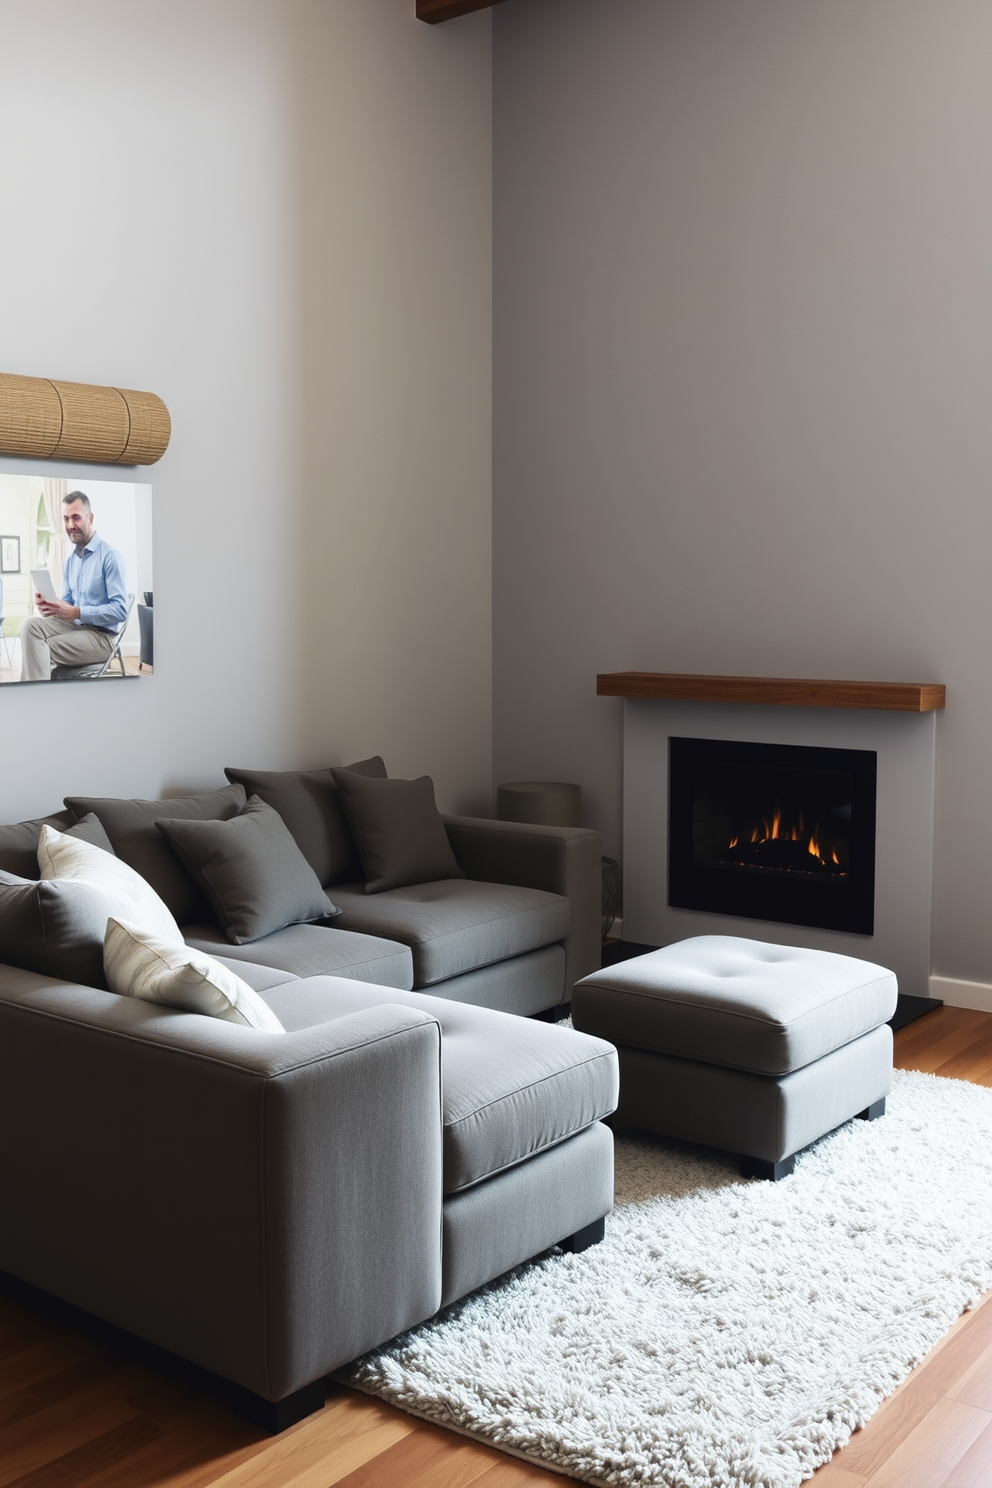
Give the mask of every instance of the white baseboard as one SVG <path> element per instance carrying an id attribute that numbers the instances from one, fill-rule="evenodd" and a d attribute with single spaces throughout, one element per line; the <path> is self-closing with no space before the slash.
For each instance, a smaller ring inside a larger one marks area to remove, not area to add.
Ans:
<path id="1" fill-rule="evenodd" d="M 934 976 L 929 977 L 929 996 L 940 999 L 951 1006 L 987 1012 L 992 1012 L 992 984 Z"/>

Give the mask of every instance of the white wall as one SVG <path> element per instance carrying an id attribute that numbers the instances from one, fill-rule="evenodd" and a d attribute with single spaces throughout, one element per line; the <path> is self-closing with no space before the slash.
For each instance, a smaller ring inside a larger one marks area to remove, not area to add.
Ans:
<path id="1" fill-rule="evenodd" d="M 491 30 L 488 12 L 433 28 L 415 20 L 412 0 L 316 0 L 301 75 L 299 161 L 307 210 L 302 223 L 302 375 L 306 389 L 302 521 L 296 553 L 307 578 L 304 626 L 312 644 L 310 671 L 304 681 L 306 733 L 332 744 L 334 758 L 355 759 L 380 751 L 395 775 L 433 774 L 446 801 L 463 809 L 488 809 L 491 751 Z"/>
<path id="2" fill-rule="evenodd" d="M 54 809 L 65 792 L 140 794 L 219 783 L 223 764 L 325 764 L 380 750 L 394 773 L 430 770 L 444 805 L 470 808 L 489 794 L 490 18 L 475 16 L 439 30 L 418 23 L 404 0 L 0 0 L 0 136 L 4 141 L 0 211 L 0 317 L 3 370 L 156 390 L 171 408 L 174 432 L 169 452 L 147 475 L 154 486 L 156 673 L 139 686 L 5 688 L 3 730 L 9 740 L 0 768 L 0 821 Z M 113 479 L 113 470 L 52 464 L 47 473 Z M 36 474 L 38 463 L 0 459 L 0 468 Z"/>
<path id="3" fill-rule="evenodd" d="M 949 707 L 939 723 L 933 969 L 947 976 L 992 982 L 992 659 L 986 598 L 992 526 L 992 298 L 988 289 L 992 248 L 992 8 L 975 0 L 513 0 L 495 10 L 495 779 L 572 778 L 583 785 L 586 820 L 619 847 L 621 772 L 620 703 L 595 697 L 596 672 L 629 668 L 946 682 Z"/>

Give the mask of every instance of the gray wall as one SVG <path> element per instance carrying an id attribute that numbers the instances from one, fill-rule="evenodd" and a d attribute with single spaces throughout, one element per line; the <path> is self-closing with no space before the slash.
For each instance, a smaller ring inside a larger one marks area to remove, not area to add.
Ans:
<path id="1" fill-rule="evenodd" d="M 937 738 L 934 971 L 991 982 L 992 664 L 985 593 L 992 528 L 992 304 L 991 7 L 973 0 L 532 0 L 512 0 L 494 12 L 495 126 L 495 778 L 572 778 L 583 785 L 586 821 L 605 830 L 608 850 L 620 847 L 621 703 L 594 697 L 595 672 L 625 668 L 945 681 L 949 695 Z"/>
<path id="2" fill-rule="evenodd" d="M 0 138 L 4 140 L 0 213 L 0 366 L 5 371 L 153 389 L 166 399 L 175 423 L 171 450 L 150 473 L 155 493 L 156 676 L 139 684 L 3 689 L 0 822 L 58 807 L 64 792 L 139 794 L 218 783 L 223 764 L 319 765 L 382 751 L 393 774 L 433 772 L 442 803 L 463 810 L 488 802 L 490 771 L 490 469 L 491 27 L 486 14 L 435 29 L 416 22 L 408 0 L 0 0 Z M 38 464 L 0 459 L 2 469 L 38 472 Z M 107 475 L 97 467 L 48 467 L 69 474 Z"/>

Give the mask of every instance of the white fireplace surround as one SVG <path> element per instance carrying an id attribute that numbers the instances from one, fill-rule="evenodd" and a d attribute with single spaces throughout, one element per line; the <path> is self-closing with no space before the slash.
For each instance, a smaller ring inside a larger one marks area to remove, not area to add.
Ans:
<path id="1" fill-rule="evenodd" d="M 930 986 L 930 938 L 936 713 L 624 698 L 624 939 L 658 946 L 699 934 L 735 934 L 760 940 L 835 951 L 882 964 L 896 972 L 901 992 L 920 997 L 944 995 L 940 985 Z M 668 907 L 667 898 L 668 812 L 668 741 L 672 736 L 870 750 L 877 753 L 875 928 L 871 936 Z M 957 995 L 946 999 L 962 1005 Z"/>

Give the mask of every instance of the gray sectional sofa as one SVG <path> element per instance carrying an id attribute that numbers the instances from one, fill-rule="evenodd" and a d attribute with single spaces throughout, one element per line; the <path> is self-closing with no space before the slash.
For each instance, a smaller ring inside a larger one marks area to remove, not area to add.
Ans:
<path id="1" fill-rule="evenodd" d="M 598 965 L 600 844 L 594 833 L 447 817 L 445 828 L 465 877 L 365 896 L 360 880 L 328 881 L 355 866 L 326 772 L 260 777 L 213 792 L 156 803 L 67 798 L 67 812 L 47 820 L 60 829 L 94 812 L 115 852 L 151 882 L 179 920 L 189 943 L 218 957 L 262 995 L 287 1032 L 273 1034 L 137 1000 L 41 970 L 0 964 L 0 1268 L 234 1382 L 242 1411 L 275 1431 L 319 1406 L 326 1374 L 555 1243 L 578 1248 L 597 1239 L 612 1202 L 612 1136 L 602 1121 L 617 1105 L 617 1062 L 612 1044 L 527 1016 L 568 1002 L 571 983 Z M 221 820 L 235 816 L 261 784 L 342 913 L 326 924 L 290 924 L 248 945 L 231 945 L 154 824 L 156 819 Z M 29 878 L 40 821 L 0 829 L 0 869 Z"/>
<path id="2" fill-rule="evenodd" d="M 56 826 L 94 812 L 106 831 L 115 852 L 150 882 L 176 916 L 189 944 L 207 952 L 265 964 L 300 975 L 329 974 L 436 995 L 528 1016 L 547 1012 L 568 1001 L 574 983 L 600 966 L 601 851 L 599 834 L 585 829 L 542 827 L 455 816 L 444 817 L 448 839 L 465 877 L 415 884 L 367 896 L 361 866 L 330 770 L 273 772 L 228 769 L 233 784 L 218 791 L 154 802 L 71 796 Z M 247 796 L 259 797 L 279 813 L 339 913 L 327 926 L 295 923 L 247 946 L 231 946 L 205 898 L 153 826 L 156 818 L 200 819 L 232 817 L 244 808 Z M 380 757 L 348 767 L 374 778 L 386 775 Z M 0 842 L 0 869 L 7 866 Z"/>

